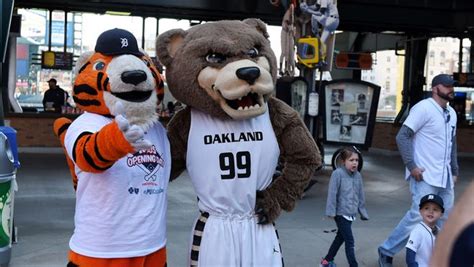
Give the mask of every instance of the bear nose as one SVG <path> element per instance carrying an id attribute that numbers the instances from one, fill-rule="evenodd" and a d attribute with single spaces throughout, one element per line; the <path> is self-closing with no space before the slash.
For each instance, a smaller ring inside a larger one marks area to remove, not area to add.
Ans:
<path id="1" fill-rule="evenodd" d="M 236 72 L 237 77 L 240 79 L 247 81 L 250 85 L 254 84 L 256 79 L 260 76 L 260 71 L 258 67 L 242 67 L 244 68 L 239 68 Z"/>
<path id="2" fill-rule="evenodd" d="M 147 78 L 147 76 L 145 72 L 141 70 L 134 70 L 132 71 L 126 71 L 121 74 L 121 80 L 125 83 L 136 85 L 146 80 Z"/>

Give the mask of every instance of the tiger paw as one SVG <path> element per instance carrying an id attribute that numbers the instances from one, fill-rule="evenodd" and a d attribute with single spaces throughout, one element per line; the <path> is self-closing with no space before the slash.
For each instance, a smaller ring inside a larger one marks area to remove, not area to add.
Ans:
<path id="1" fill-rule="evenodd" d="M 123 134 L 125 138 L 137 151 L 140 150 L 148 149 L 152 147 L 152 143 L 144 138 L 145 134 L 144 130 L 139 126 L 135 124 L 131 125 L 125 116 L 125 111 L 122 102 L 117 102 L 114 108 L 115 122 L 117 123 L 118 127 Z"/>

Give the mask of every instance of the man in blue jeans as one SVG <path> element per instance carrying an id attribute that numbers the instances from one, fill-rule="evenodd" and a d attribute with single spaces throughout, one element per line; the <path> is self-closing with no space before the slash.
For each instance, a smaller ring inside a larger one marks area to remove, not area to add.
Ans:
<path id="1" fill-rule="evenodd" d="M 396 137 L 398 147 L 406 168 L 406 178 L 409 182 L 410 190 L 412 197 L 412 204 L 410 209 L 401 220 L 389 236 L 378 248 L 379 262 L 379 267 L 391 267 L 394 255 L 404 248 L 408 239 L 410 232 L 421 219 L 418 204 L 423 196 L 429 194 L 437 194 L 442 198 L 445 204 L 445 212 L 440 221 L 441 225 L 446 220 L 453 205 L 454 199 L 454 184 L 457 180 L 458 172 L 456 145 L 456 114 L 453 108 L 447 105 L 449 101 L 454 99 L 454 93 L 453 86 L 455 82 L 449 75 L 439 74 L 432 79 L 432 97 L 421 101 L 413 107 Z"/>

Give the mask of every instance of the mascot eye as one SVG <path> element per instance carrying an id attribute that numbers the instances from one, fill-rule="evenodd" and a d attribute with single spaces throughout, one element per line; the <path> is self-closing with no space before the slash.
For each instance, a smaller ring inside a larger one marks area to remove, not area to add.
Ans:
<path id="1" fill-rule="evenodd" d="M 224 55 L 216 53 L 211 53 L 206 56 L 206 61 L 210 63 L 221 63 L 225 61 L 226 57 Z"/>
<path id="2" fill-rule="evenodd" d="M 99 62 L 94 63 L 93 68 L 95 70 L 103 70 L 105 66 L 105 63 L 101 61 L 97 61 Z"/>
<path id="3" fill-rule="evenodd" d="M 258 56 L 259 56 L 259 52 L 257 48 L 252 48 L 245 53 L 252 58 L 254 58 Z"/>

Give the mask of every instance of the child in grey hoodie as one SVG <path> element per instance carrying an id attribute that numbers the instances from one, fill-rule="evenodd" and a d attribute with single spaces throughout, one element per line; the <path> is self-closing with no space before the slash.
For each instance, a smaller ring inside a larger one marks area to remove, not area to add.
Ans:
<path id="1" fill-rule="evenodd" d="M 354 238 L 352 233 L 351 224 L 355 219 L 358 212 L 362 220 L 368 220 L 369 218 L 365 205 L 365 198 L 362 179 L 361 175 L 358 171 L 359 156 L 356 150 L 351 147 L 346 147 L 341 152 L 341 159 L 343 164 L 332 172 L 329 184 L 326 209 L 326 215 L 335 220 L 338 230 L 335 238 L 331 245 L 327 254 L 321 261 L 321 267 L 328 267 L 335 266 L 333 261 L 341 245 L 345 242 L 345 250 L 348 262 L 351 267 L 358 267 L 354 250 Z"/>

